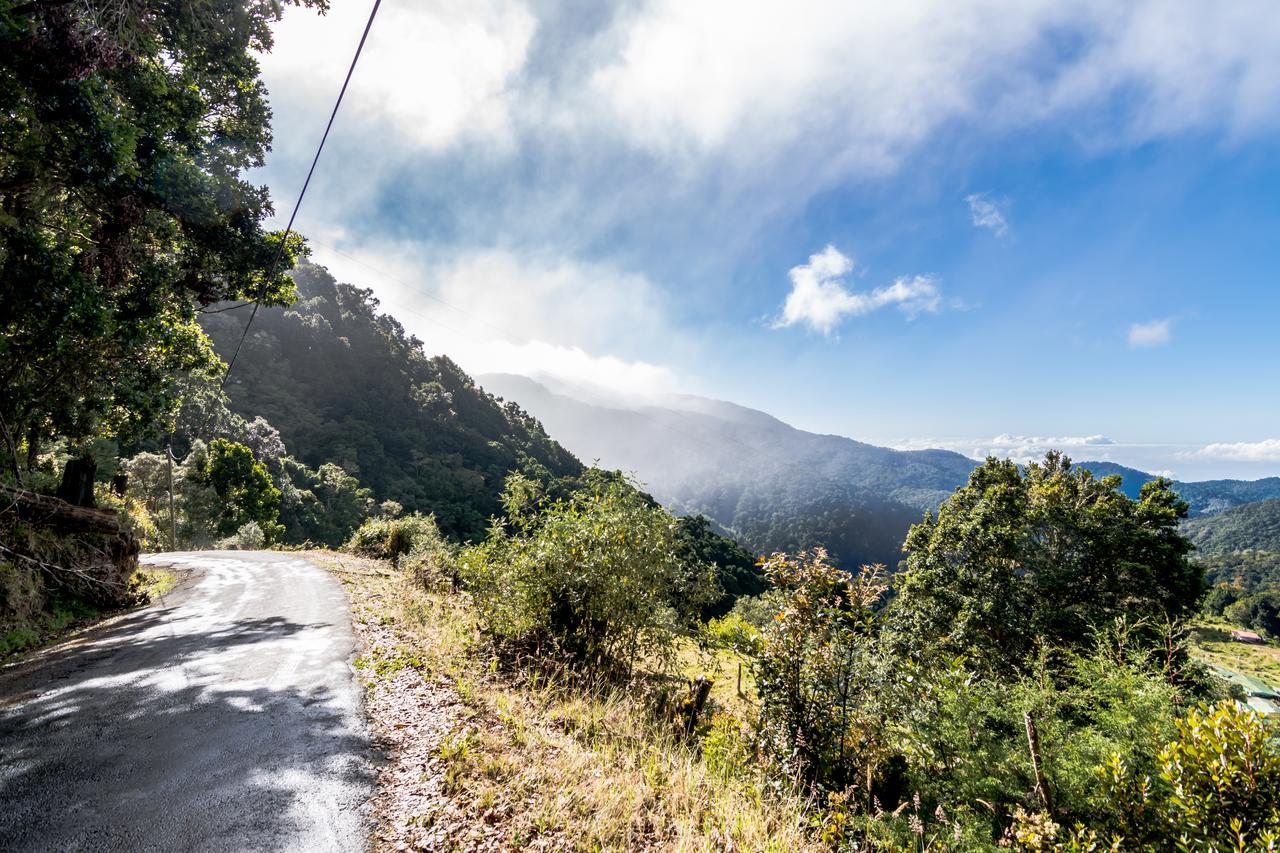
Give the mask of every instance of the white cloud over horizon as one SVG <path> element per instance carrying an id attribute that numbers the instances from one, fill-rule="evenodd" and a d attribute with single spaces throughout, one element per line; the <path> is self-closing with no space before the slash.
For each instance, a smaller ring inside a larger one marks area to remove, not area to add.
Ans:
<path id="1" fill-rule="evenodd" d="M 648 153 L 681 169 L 712 156 L 743 180 L 771 162 L 813 188 L 843 177 L 890 172 L 940 127 L 958 121 L 973 122 L 991 134 L 1055 119 L 1098 121 L 1109 101 L 1123 98 L 1128 106 L 1119 126 L 1087 129 L 1088 145 L 1132 145 L 1188 130 L 1214 130 L 1234 139 L 1280 125 L 1280 18 L 1265 0 L 1242 0 L 1229 6 L 1160 0 L 1006 3 L 989 0 L 960 5 L 933 0 L 854 8 L 840 0 L 755 2 L 657 0 L 617 10 L 592 26 L 573 29 L 580 16 L 561 14 L 559 7 L 516 0 L 438 0 L 384 5 L 344 105 L 385 145 L 388 130 L 412 146 L 435 151 L 477 142 L 513 152 L 522 139 L 564 135 L 592 147 L 605 144 Z M 262 61 L 273 90 L 330 103 L 368 11 L 364 4 L 335 4 L 326 17 L 294 9 L 277 28 L 277 48 Z M 536 62 L 540 37 L 556 45 L 555 62 Z M 1060 45 L 1069 40 L 1079 48 L 1066 53 Z"/>
<path id="2" fill-rule="evenodd" d="M 1149 348 L 1167 345 L 1172 341 L 1172 319 L 1165 318 L 1131 324 L 1127 336 L 1129 348 Z"/>
<path id="3" fill-rule="evenodd" d="M 895 307 L 910 318 L 926 313 L 937 312 L 941 297 L 935 281 L 927 275 L 896 279 L 892 284 L 864 292 L 853 292 L 845 286 L 844 279 L 854 268 L 853 261 L 829 244 L 822 252 L 810 256 L 808 263 L 794 267 L 787 273 L 793 287 L 785 299 L 781 315 L 772 323 L 775 329 L 801 324 L 828 336 L 847 318 L 864 315 L 886 307 Z"/>
<path id="4" fill-rule="evenodd" d="M 1257 442 L 1240 442 L 1212 443 L 1194 452 L 1195 456 L 1213 459 L 1247 462 L 1280 462 L 1280 439 L 1265 439 Z"/>

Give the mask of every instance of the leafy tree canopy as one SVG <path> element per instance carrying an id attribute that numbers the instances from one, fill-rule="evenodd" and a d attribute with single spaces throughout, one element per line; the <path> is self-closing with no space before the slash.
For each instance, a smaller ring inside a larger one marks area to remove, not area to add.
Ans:
<path id="1" fill-rule="evenodd" d="M 198 483 L 212 487 L 218 498 L 220 510 L 217 523 L 217 532 L 223 535 L 231 535 L 250 522 L 257 523 L 271 540 L 281 532 L 278 525 L 280 493 L 273 483 L 265 465 L 255 459 L 249 446 L 215 438 L 209 445 L 205 464 L 195 474 Z"/>
<path id="2" fill-rule="evenodd" d="M 103 430 L 128 438 L 170 415 L 173 399 L 164 389 L 173 374 L 207 367 L 217 360 L 196 323 L 196 306 L 255 296 L 270 305 L 291 302 L 294 290 L 286 274 L 302 242 L 292 238 L 276 268 L 282 236 L 264 233 L 261 222 L 272 213 L 267 190 L 241 180 L 243 170 L 261 165 L 270 143 L 269 110 L 255 53 L 271 48 L 270 25 L 288 4 L 325 8 L 325 0 L 219 0 L 197 3 L 163 1 L 0 2 L 0 413 L 8 451 L 25 442 L 31 460 L 41 440 L 58 435 L 78 440 Z"/>
<path id="3" fill-rule="evenodd" d="M 1137 501 L 1122 494 L 1117 477 L 1096 478 L 1058 453 L 1049 453 L 1043 463 L 1028 465 L 1024 472 L 1012 462 L 989 458 L 939 510 L 911 529 L 905 546 L 907 569 L 900 579 L 893 615 L 900 641 L 909 647 L 932 641 L 957 653 L 971 653 L 998 670 L 1016 670 L 1031 658 L 1038 640 L 1063 648 L 1080 648 L 1093 631 L 1121 615 L 1133 620 L 1149 616 L 1160 622 L 1192 612 L 1204 590 L 1203 571 L 1187 560 L 1191 545 L 1177 530 L 1188 509 L 1162 478 L 1144 485 Z"/>

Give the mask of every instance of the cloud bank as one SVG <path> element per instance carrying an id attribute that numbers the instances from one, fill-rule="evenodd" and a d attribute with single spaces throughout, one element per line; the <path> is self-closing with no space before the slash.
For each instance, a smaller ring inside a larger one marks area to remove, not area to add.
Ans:
<path id="1" fill-rule="evenodd" d="M 1267 439 L 1255 442 L 1212 443 L 1197 451 L 1195 455 L 1207 458 L 1246 462 L 1280 462 L 1280 439 Z"/>

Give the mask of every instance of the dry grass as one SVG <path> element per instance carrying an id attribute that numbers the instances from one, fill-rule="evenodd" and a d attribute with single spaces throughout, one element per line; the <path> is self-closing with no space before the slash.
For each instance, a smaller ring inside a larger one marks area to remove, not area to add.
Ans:
<path id="1" fill-rule="evenodd" d="M 423 591 L 381 562 L 317 553 L 347 584 L 358 630 L 365 644 L 362 671 L 369 685 L 375 729 L 396 733 L 418 725 L 425 733 L 414 743 L 398 742 L 382 784 L 403 789 L 380 793 L 378 848 L 485 850 L 690 850 L 797 851 L 818 849 L 802 800 L 767 787 L 763 779 L 751 773 L 713 773 L 703 760 L 698 742 L 685 741 L 671 722 L 655 718 L 644 695 L 622 691 L 596 695 L 492 672 L 478 653 L 470 610 L 463 595 Z M 751 702 L 736 695 L 736 663 L 724 654 L 708 659 L 691 648 L 682 652 L 682 661 L 690 671 L 708 666 L 717 680 L 710 707 L 729 713 L 745 712 Z M 405 703 L 387 699 L 387 693 L 414 687 L 429 686 L 446 719 L 443 727 L 416 720 L 399 729 L 395 719 L 377 719 Z M 397 755 L 418 748 L 414 772 L 404 772 Z M 428 756 L 419 748 L 430 739 Z"/>

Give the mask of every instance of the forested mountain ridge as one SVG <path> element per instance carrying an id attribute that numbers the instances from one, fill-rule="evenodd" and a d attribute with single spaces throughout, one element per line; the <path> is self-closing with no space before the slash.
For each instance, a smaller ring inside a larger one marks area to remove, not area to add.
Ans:
<path id="1" fill-rule="evenodd" d="M 1229 509 L 1210 517 L 1189 520 L 1183 524 L 1183 532 L 1196 546 L 1198 552 L 1207 555 L 1215 555 L 1248 550 L 1280 553 L 1280 497 L 1245 504 Z"/>
<path id="2" fill-rule="evenodd" d="M 420 340 L 406 334 L 399 322 L 380 311 L 370 290 L 339 283 L 321 266 L 303 262 L 293 274 L 300 295 L 294 306 L 260 310 L 226 387 L 233 409 L 246 417 L 261 416 L 277 427 L 290 452 L 311 466 L 334 462 L 371 489 L 378 500 L 392 499 L 408 510 L 434 513 L 443 532 L 462 539 L 481 539 L 491 517 L 500 511 L 499 497 L 506 475 L 514 470 L 544 482 L 579 475 L 584 466 L 545 432 L 540 423 L 513 403 L 501 403 L 482 390 L 449 358 L 425 356 Z M 229 358 L 241 336 L 246 315 L 229 312 L 203 315 L 202 323 L 222 357 Z"/>
<path id="3" fill-rule="evenodd" d="M 1189 505 L 1191 516 L 1207 516 L 1257 501 L 1280 497 L 1280 477 L 1269 477 L 1251 481 L 1227 479 L 1188 482 L 1174 481 L 1174 488 Z M 1111 462 L 1093 461 L 1076 462 L 1078 467 L 1088 468 L 1097 476 L 1118 475 L 1122 477 L 1122 491 L 1131 497 L 1137 497 L 1143 484 L 1155 479 L 1157 475 Z"/>
<path id="4" fill-rule="evenodd" d="M 646 489 L 675 512 L 705 514 L 755 550 L 763 552 L 824 545 L 845 567 L 877 562 L 896 567 L 907 529 L 964 483 L 977 462 L 946 450 L 902 451 L 883 448 L 839 436 L 801 431 L 767 414 L 730 403 L 685 395 L 668 397 L 649 405 L 588 401 L 552 389 L 532 379 L 504 374 L 477 377 L 485 388 L 530 410 L 559 440 L 585 460 L 599 459 L 603 466 L 634 472 Z"/>

